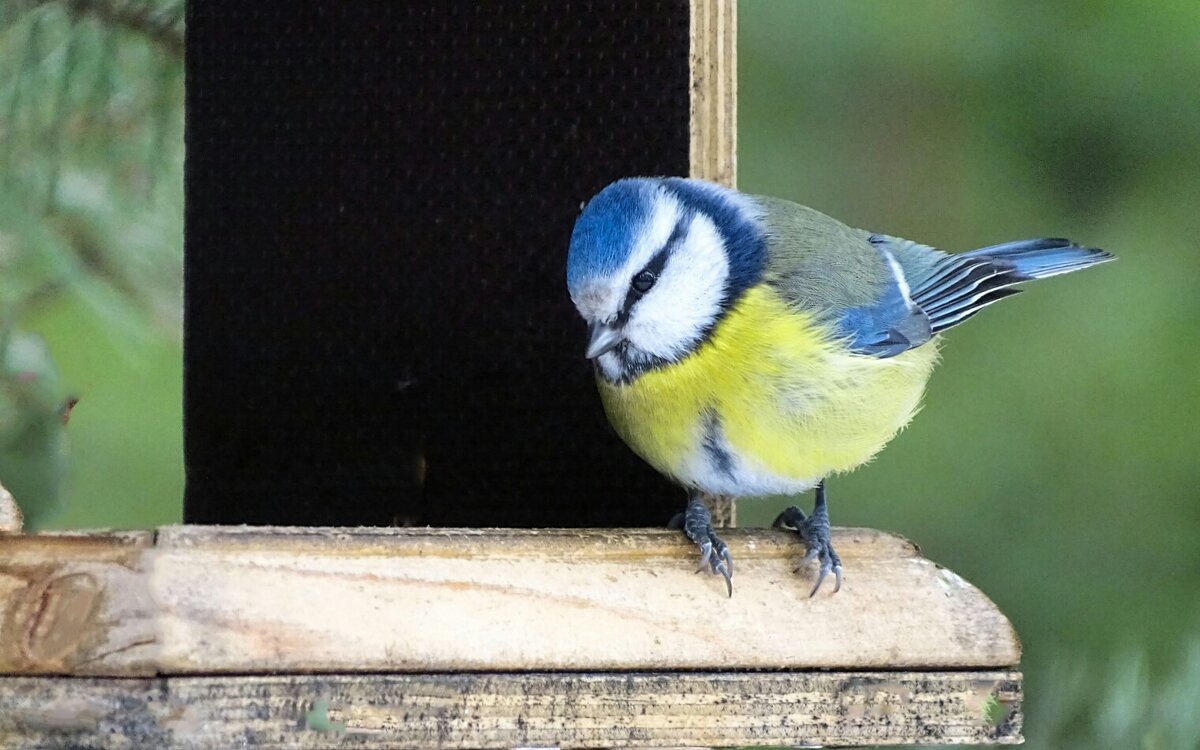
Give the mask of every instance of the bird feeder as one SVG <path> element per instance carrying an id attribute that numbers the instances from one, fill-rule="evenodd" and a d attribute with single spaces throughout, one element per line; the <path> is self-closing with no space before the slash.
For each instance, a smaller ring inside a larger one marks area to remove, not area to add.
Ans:
<path id="1" fill-rule="evenodd" d="M 684 497 L 633 456 L 607 428 L 582 351 L 583 333 L 563 289 L 564 251 L 579 203 L 616 176 L 684 173 L 732 185 L 735 173 L 735 8 L 732 0 L 653 0 L 624 8 L 601 3 L 306 3 L 278 6 L 209 0 L 189 5 L 187 24 L 186 524 L 145 531 L 21 534 L 14 514 L 0 549 L 0 747 L 583 748 L 998 743 L 1021 742 L 1020 644 L 1008 620 L 984 594 L 900 537 L 868 529 L 834 529 L 847 577 L 841 591 L 808 597 L 811 582 L 793 569 L 805 550 L 794 534 L 768 529 L 723 531 L 738 567 L 732 599 L 718 576 L 694 574 L 694 547 L 665 525 Z"/>

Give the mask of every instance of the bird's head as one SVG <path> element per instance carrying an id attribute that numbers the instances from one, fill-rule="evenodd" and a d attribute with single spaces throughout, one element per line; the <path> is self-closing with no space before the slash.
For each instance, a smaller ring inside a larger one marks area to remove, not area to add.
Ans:
<path id="1" fill-rule="evenodd" d="M 701 345 L 729 306 L 749 287 L 761 279 L 765 262 L 765 247 L 756 204 L 744 194 L 706 182 L 674 178 L 631 178 L 609 184 L 587 204 L 576 223 L 571 240 L 567 268 L 568 288 L 573 301 L 591 332 L 585 356 L 596 361 L 601 375 L 612 382 L 628 382 L 650 369 L 679 361 Z"/>

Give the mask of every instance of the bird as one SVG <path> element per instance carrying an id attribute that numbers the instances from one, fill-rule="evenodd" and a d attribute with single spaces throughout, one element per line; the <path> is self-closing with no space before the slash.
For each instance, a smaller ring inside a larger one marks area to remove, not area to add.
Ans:
<path id="1" fill-rule="evenodd" d="M 898 237 L 853 228 L 814 209 L 780 198 L 748 194 L 707 181 L 680 177 L 633 177 L 615 180 L 583 204 L 571 234 L 566 263 L 567 292 L 588 329 L 586 349 L 606 416 L 620 438 L 647 463 L 687 491 L 686 507 L 672 522 L 698 547 L 701 568 L 723 576 L 731 597 L 733 562 L 728 546 L 715 531 L 703 496 L 792 495 L 816 489 L 812 513 L 790 505 L 773 523 L 799 535 L 807 550 L 796 572 L 817 560 L 813 597 L 831 572 L 836 594 L 842 587 L 843 565 L 831 541 L 825 480 L 867 463 L 913 418 L 938 357 L 941 335 L 996 302 L 1020 291 L 1013 285 L 1079 270 L 1114 259 L 1113 254 L 1056 237 L 1019 240 L 953 254 Z"/>

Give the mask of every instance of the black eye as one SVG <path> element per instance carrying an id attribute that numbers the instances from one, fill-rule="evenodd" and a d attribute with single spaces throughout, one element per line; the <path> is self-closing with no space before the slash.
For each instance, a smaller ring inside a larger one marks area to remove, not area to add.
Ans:
<path id="1" fill-rule="evenodd" d="M 650 290 L 656 282 L 657 278 L 656 274 L 650 270 L 644 269 L 637 274 L 633 279 L 631 283 L 632 288 L 640 294 L 644 294 Z"/>

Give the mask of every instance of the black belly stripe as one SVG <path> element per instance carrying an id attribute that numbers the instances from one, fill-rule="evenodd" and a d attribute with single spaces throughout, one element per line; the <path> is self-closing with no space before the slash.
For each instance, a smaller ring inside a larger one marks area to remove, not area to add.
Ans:
<path id="1" fill-rule="evenodd" d="M 733 456 L 721 446 L 723 435 L 719 418 L 713 410 L 709 409 L 705 415 L 705 427 L 702 439 L 702 447 L 718 471 L 731 479 L 735 479 L 734 472 L 734 463 Z"/>

